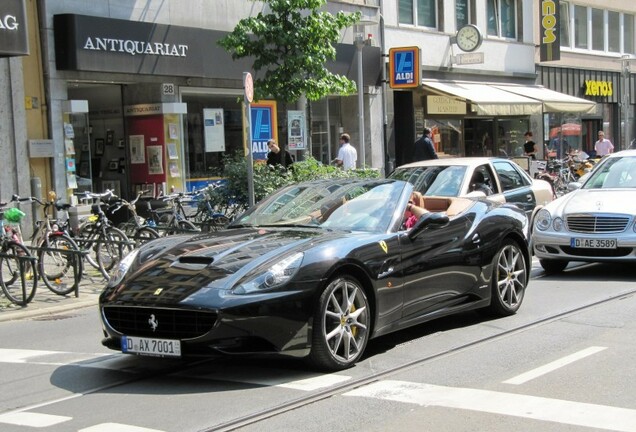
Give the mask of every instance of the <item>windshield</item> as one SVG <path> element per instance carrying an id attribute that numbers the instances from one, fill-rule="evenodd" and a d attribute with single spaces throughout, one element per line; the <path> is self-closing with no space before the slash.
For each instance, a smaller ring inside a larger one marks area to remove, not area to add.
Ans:
<path id="1" fill-rule="evenodd" d="M 296 226 L 372 232 L 386 232 L 389 228 L 406 185 L 405 183 L 389 180 L 340 180 L 320 181 L 296 184 L 280 190 L 262 201 L 230 225 L 230 227 L 245 226 Z"/>
<path id="2" fill-rule="evenodd" d="M 445 196 L 452 197 L 459 196 L 461 185 L 467 170 L 467 166 L 423 166 L 425 167 L 400 168 L 393 172 L 389 177 L 394 179 L 406 181 L 412 184 L 416 190 L 427 196 Z"/>
<path id="3" fill-rule="evenodd" d="M 601 165 L 594 169 L 590 177 L 585 183 L 582 188 L 587 189 L 629 188 L 636 188 L 636 156 L 627 156 L 623 157 L 611 157 L 602 162 Z"/>

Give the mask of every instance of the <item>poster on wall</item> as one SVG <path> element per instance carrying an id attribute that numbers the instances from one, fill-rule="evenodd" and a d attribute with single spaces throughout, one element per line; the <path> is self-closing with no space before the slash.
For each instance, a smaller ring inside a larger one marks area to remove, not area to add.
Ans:
<path id="1" fill-rule="evenodd" d="M 305 117 L 304 111 L 294 111 L 290 110 L 288 113 L 288 150 L 306 149 Z"/>
<path id="2" fill-rule="evenodd" d="M 148 174 L 153 175 L 160 174 L 164 173 L 162 161 L 162 146 L 147 146 L 148 156 Z"/>
<path id="3" fill-rule="evenodd" d="M 204 131 L 205 147 L 205 152 L 221 152 L 225 151 L 224 120 L 223 109 L 215 109 L 205 108 L 203 111 Z"/>
<path id="4" fill-rule="evenodd" d="M 178 159 L 178 156 L 176 143 L 167 143 L 166 145 L 168 154 L 168 158 L 172 160 L 177 159 Z"/>
<path id="5" fill-rule="evenodd" d="M 267 142 L 271 139 L 278 141 L 277 132 L 277 114 L 275 101 L 259 101 L 261 102 L 251 104 L 251 148 L 254 160 L 263 160 L 267 158 L 268 149 Z"/>
<path id="6" fill-rule="evenodd" d="M 130 164 L 141 164 L 145 163 L 144 142 L 144 135 L 130 135 Z"/>

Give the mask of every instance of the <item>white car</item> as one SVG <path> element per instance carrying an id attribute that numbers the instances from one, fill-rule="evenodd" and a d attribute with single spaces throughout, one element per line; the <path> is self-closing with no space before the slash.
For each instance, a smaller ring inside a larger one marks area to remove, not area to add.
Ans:
<path id="1" fill-rule="evenodd" d="M 550 203 L 536 214 L 532 238 L 535 255 L 546 272 L 561 272 L 570 261 L 593 262 L 636 262 L 636 150 L 626 150 L 609 155 L 602 160 L 580 187 Z"/>
<path id="2" fill-rule="evenodd" d="M 555 198 L 552 186 L 546 180 L 534 179 L 515 162 L 509 159 L 496 157 L 454 157 L 415 162 L 398 167 L 389 177 L 410 182 L 414 185 L 414 189 L 427 196 L 463 197 L 484 196 L 491 200 L 503 203 L 513 203 L 526 212 L 528 219 L 532 222 L 537 211 Z"/>

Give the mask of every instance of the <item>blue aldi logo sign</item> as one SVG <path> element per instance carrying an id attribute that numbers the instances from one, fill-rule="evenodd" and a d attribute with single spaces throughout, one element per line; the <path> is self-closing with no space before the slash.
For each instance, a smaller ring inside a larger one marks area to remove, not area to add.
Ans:
<path id="1" fill-rule="evenodd" d="M 420 86 L 420 72 L 421 68 L 420 59 L 420 51 L 418 47 L 402 47 L 398 48 L 390 48 L 389 54 L 390 88 L 414 88 Z"/>

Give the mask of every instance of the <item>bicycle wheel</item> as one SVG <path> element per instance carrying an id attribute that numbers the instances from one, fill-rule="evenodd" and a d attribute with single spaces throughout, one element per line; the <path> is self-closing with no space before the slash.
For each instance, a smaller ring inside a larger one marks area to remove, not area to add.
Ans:
<path id="1" fill-rule="evenodd" d="M 205 220 L 200 224 L 202 232 L 215 232 L 220 230 L 226 227 L 230 222 L 229 218 L 224 215 L 213 215 L 213 216 Z"/>
<path id="2" fill-rule="evenodd" d="M 40 246 L 40 250 L 38 253 L 39 271 L 43 281 L 48 288 L 57 295 L 66 295 L 74 291 L 78 286 L 80 282 L 82 274 L 82 261 L 78 246 L 71 238 L 64 234 L 51 234 Z"/>
<path id="3" fill-rule="evenodd" d="M 9 242 L 3 250 L 0 256 L 0 287 L 7 298 L 13 303 L 20 306 L 26 306 L 33 298 L 35 294 L 37 285 L 37 275 L 33 258 L 26 247 L 20 244 L 13 242 Z"/>
<path id="4" fill-rule="evenodd" d="M 201 231 L 191 222 L 187 220 L 178 220 L 180 221 L 173 220 L 165 231 L 164 236 L 176 234 L 196 233 Z"/>
<path id="5" fill-rule="evenodd" d="M 132 243 L 122 231 L 115 227 L 106 227 L 102 234 L 96 242 L 96 250 L 97 262 L 103 275 L 107 280 L 109 277 L 109 273 L 121 260 L 128 252 L 132 250 Z"/>
<path id="6" fill-rule="evenodd" d="M 146 226 L 138 228 L 134 233 L 133 238 L 137 246 L 144 244 L 151 240 L 159 237 L 159 233 L 155 230 L 149 227 Z"/>
<path id="7" fill-rule="evenodd" d="M 99 232 L 99 227 L 95 222 L 87 221 L 79 227 L 76 243 L 82 251 L 86 253 L 85 258 L 90 265 L 96 269 L 100 269 L 96 255 L 96 242 Z"/>

